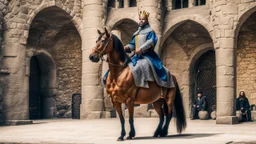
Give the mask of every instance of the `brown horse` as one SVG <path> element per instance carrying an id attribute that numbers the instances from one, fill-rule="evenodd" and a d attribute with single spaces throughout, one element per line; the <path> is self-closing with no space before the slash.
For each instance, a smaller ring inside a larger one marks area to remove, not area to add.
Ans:
<path id="1" fill-rule="evenodd" d="M 125 52 L 122 43 L 114 34 L 110 34 L 105 28 L 105 33 L 101 33 L 98 29 L 99 36 L 100 35 L 93 50 L 89 57 L 92 62 L 97 62 L 101 59 L 103 59 L 103 55 L 107 55 L 109 66 L 110 71 L 108 77 L 106 81 L 106 90 L 108 94 L 111 98 L 113 104 L 119 116 L 121 123 L 121 135 L 117 140 L 123 140 L 126 133 L 124 124 L 125 122 L 121 108 L 121 104 L 124 103 L 128 106 L 129 116 L 130 130 L 129 135 L 126 139 L 131 139 L 135 136 L 135 132 L 133 116 L 134 110 L 134 104 L 144 104 L 153 103 L 153 105 L 160 118 L 160 121 L 156 130 L 153 136 L 156 137 L 160 136 L 162 137 L 167 136 L 169 124 L 171 120 L 173 110 L 176 114 L 176 124 L 177 132 L 180 133 L 186 128 L 186 121 L 182 99 L 180 91 L 178 85 L 174 76 L 173 77 L 175 84 L 175 88 L 168 89 L 166 88 L 162 88 L 154 82 L 149 82 L 149 88 L 136 87 L 132 73 L 128 65 L 130 59 Z M 166 117 L 165 124 L 164 123 L 164 117 Z"/>

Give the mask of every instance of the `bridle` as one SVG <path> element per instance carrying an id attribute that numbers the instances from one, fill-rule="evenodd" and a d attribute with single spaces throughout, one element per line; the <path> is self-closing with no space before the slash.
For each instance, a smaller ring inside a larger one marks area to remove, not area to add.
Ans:
<path id="1" fill-rule="evenodd" d="M 109 43 L 111 35 L 110 35 L 105 46 L 102 51 L 97 50 L 96 47 L 92 49 L 100 54 L 99 55 L 99 56 L 102 60 L 103 56 L 103 53 L 107 47 Z"/>
<path id="2" fill-rule="evenodd" d="M 92 49 L 95 51 L 100 54 L 99 55 L 99 56 L 101 60 L 106 62 L 107 63 L 111 64 L 111 65 L 119 67 L 123 67 L 123 66 L 109 62 L 103 57 L 104 54 L 103 53 L 107 47 L 110 41 L 111 35 L 111 33 L 107 41 L 107 42 L 102 51 L 97 50 L 96 47 Z"/>

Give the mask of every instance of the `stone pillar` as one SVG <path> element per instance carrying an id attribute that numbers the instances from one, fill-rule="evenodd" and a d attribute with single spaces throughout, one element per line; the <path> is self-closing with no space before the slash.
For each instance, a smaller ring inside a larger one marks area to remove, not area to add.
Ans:
<path id="1" fill-rule="evenodd" d="M 124 8 L 126 8 L 130 7 L 130 0 L 124 0 Z"/>
<path id="2" fill-rule="evenodd" d="M 106 17 L 107 1 L 97 0 L 83 0 L 83 24 L 82 47 L 83 56 L 82 69 L 82 103 L 80 106 L 80 111 L 81 109 L 80 115 L 81 119 L 90 118 L 88 119 L 96 118 L 100 118 L 104 115 L 103 111 L 104 111 L 103 88 L 101 82 L 101 66 L 100 62 L 98 63 L 94 63 L 89 60 L 89 55 L 92 49 L 96 45 L 95 41 L 97 40 L 98 36 L 97 29 L 103 31 L 103 26 L 105 22 Z"/>
<path id="3" fill-rule="evenodd" d="M 214 1 L 213 8 L 213 12 L 212 19 L 216 19 L 213 21 L 214 29 L 214 45 L 216 52 L 216 75 L 217 97 L 217 113 L 216 124 L 234 124 L 238 123 L 238 118 L 234 115 L 236 115 L 235 110 L 235 100 L 236 96 L 235 91 L 236 87 L 235 82 L 236 77 L 235 72 L 235 56 L 234 33 L 233 27 L 234 25 L 235 16 L 237 13 L 237 5 L 223 1 Z"/>
<path id="4" fill-rule="evenodd" d="M 188 7 L 194 7 L 195 5 L 195 0 L 188 0 Z"/>
<path id="5" fill-rule="evenodd" d="M 141 10 L 145 10 L 150 13 L 149 20 L 150 25 L 151 27 L 156 33 L 158 37 L 158 42 L 156 46 L 155 47 L 155 52 L 156 50 L 157 54 L 160 54 L 159 44 L 162 36 L 162 18 L 165 16 L 162 16 L 161 0 L 139 0 L 139 5 L 138 9 Z"/>
<path id="6" fill-rule="evenodd" d="M 173 9 L 172 0 L 168 0 L 166 1 L 167 3 L 167 10 L 169 11 Z"/>

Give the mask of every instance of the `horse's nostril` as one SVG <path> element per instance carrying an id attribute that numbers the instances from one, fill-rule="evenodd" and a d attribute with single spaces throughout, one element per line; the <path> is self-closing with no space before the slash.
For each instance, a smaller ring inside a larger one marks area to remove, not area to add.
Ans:
<path id="1" fill-rule="evenodd" d="M 92 62 L 93 59 L 93 56 L 91 55 L 90 54 L 89 58 Z"/>

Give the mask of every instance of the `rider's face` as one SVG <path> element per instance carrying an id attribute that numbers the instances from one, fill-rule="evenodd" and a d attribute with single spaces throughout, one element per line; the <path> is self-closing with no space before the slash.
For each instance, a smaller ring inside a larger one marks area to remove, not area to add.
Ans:
<path id="1" fill-rule="evenodd" d="M 143 26 L 147 24 L 148 23 L 148 19 L 144 17 L 140 17 L 139 20 L 139 26 Z"/>

